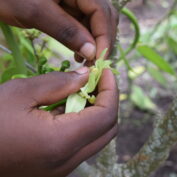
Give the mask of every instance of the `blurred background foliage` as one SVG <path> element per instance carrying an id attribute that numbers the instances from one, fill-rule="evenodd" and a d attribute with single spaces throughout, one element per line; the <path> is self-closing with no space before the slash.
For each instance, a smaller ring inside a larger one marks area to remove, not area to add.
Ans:
<path id="1" fill-rule="evenodd" d="M 120 73 L 118 77 L 121 92 L 120 99 L 121 103 L 120 114 L 120 133 L 117 140 L 119 146 L 117 150 L 120 162 L 124 162 L 130 159 L 139 149 L 142 146 L 152 130 L 153 120 L 158 114 L 163 114 L 168 108 L 177 92 L 177 1 L 161 0 L 138 0 L 132 2 L 125 8 L 121 9 L 120 18 L 119 33 L 114 52 L 111 58 L 114 66 Z M 1 31 L 0 34 L 0 82 L 1 84 L 9 80 L 17 78 L 25 78 L 47 73 L 53 71 L 66 71 L 70 69 L 74 69 L 82 65 L 77 63 L 73 60 L 73 52 L 68 49 L 52 38 L 34 29 L 29 30 L 12 27 L 0 22 Z M 173 177 L 177 176 L 177 154 L 175 159 L 172 154 L 166 163 L 155 175 L 161 177 Z M 177 150 L 172 150 L 173 155 Z"/>

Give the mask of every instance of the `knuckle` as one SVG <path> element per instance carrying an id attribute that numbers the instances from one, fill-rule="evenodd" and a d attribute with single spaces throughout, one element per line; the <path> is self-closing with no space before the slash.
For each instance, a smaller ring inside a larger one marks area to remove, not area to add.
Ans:
<path id="1" fill-rule="evenodd" d="M 58 92 L 58 89 L 62 89 L 64 91 L 68 90 L 68 91 L 72 90 L 71 91 L 75 90 L 77 84 L 75 84 L 77 83 L 72 81 L 75 81 L 77 79 L 76 74 L 73 72 L 69 72 L 67 73 L 54 71 L 54 72 L 49 73 L 45 75 L 39 76 L 43 78 L 40 80 L 45 80 L 44 78 L 46 77 L 46 81 L 50 79 L 50 83 L 53 83 L 49 85 L 45 88 L 46 92 L 51 92 L 52 89 L 54 93 Z M 34 84 L 30 84 L 32 85 L 33 88 L 34 86 Z"/>
<path id="2" fill-rule="evenodd" d="M 78 78 L 76 73 L 74 72 L 69 72 L 71 73 L 66 73 L 65 78 L 64 85 L 68 86 L 72 92 L 72 90 L 75 90 L 77 83 L 76 84 L 77 78 Z"/>
<path id="3" fill-rule="evenodd" d="M 65 87 L 64 86 L 69 84 L 71 82 L 71 78 L 69 77 L 68 73 L 63 73 L 61 72 L 59 76 L 58 74 L 58 76 L 60 80 L 61 87 Z M 57 73 L 53 72 L 55 73 L 52 74 L 57 76 Z"/>
<path id="4" fill-rule="evenodd" d="M 62 43 L 68 45 L 66 44 L 70 44 L 71 40 L 72 42 L 73 40 L 78 33 L 78 30 L 76 26 L 72 25 L 64 25 L 61 29 L 61 26 L 58 27 L 60 28 L 58 28 L 56 36 L 58 40 Z"/>

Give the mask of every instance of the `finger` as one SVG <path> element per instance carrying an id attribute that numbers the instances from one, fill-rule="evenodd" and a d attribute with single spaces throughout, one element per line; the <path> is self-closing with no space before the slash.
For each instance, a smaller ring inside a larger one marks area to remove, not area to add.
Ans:
<path id="1" fill-rule="evenodd" d="M 61 72 L 54 72 L 39 76 L 27 79 L 26 80 L 28 88 L 27 89 L 28 95 L 27 97 L 29 101 L 29 99 L 33 102 L 33 107 L 41 105 L 49 105 L 57 102 L 65 98 L 69 95 L 78 91 L 87 82 L 89 74 L 89 70 L 87 67 L 83 67 L 74 72 L 65 72 L 67 73 Z"/>
<path id="2" fill-rule="evenodd" d="M 106 0 L 104 1 L 98 0 L 94 0 L 92 1 L 88 0 L 82 1 L 84 0 L 78 0 L 77 3 L 77 4 L 79 8 L 85 15 L 90 16 L 90 29 L 91 27 L 92 34 L 96 42 L 97 51 L 96 56 L 97 59 L 99 57 L 101 52 L 106 48 L 110 49 L 107 55 L 109 54 L 113 47 L 113 40 L 115 39 L 116 35 L 116 28 L 118 21 L 118 16 L 114 9 L 110 3 L 110 2 Z"/>
<path id="3" fill-rule="evenodd" d="M 74 153 L 84 146 L 95 140 L 104 134 L 108 131 L 114 126 L 117 121 L 118 107 L 118 95 L 117 88 L 114 76 L 110 70 L 105 70 L 103 73 L 101 80 L 99 84 L 99 93 L 97 97 L 95 106 L 89 107 L 79 113 L 73 113 L 61 115 L 56 117 L 54 121 L 55 129 L 55 142 L 61 145 L 59 139 L 57 142 L 58 136 L 58 135 L 62 135 L 64 131 L 65 134 L 63 135 L 67 141 L 67 147 L 78 147 L 74 149 L 68 149 L 68 152 L 73 153 Z M 63 147 L 66 151 L 66 146 L 63 145 Z M 66 130 L 68 130 L 67 132 L 66 134 Z M 64 129 L 62 128 L 65 127 Z"/>
<path id="4" fill-rule="evenodd" d="M 58 4 L 53 1 L 45 1 L 45 2 L 38 10 L 38 16 L 36 16 L 33 20 L 33 27 L 34 27 L 50 35 L 59 41 L 72 50 L 79 53 L 83 56 L 88 59 L 93 59 L 95 56 L 96 51 L 95 42 L 93 38 L 87 29 L 61 8 Z"/>
<path id="5" fill-rule="evenodd" d="M 117 136 L 118 130 L 118 125 L 116 124 L 110 131 L 96 140 L 80 150 L 80 151 L 70 158 L 64 165 L 60 167 L 57 173 L 61 173 L 67 175 L 68 175 L 68 172 L 70 172 L 76 168 L 80 163 L 86 160 L 90 157 L 97 153 L 102 149 L 116 136 Z M 57 165 L 56 163 L 55 165 Z"/>

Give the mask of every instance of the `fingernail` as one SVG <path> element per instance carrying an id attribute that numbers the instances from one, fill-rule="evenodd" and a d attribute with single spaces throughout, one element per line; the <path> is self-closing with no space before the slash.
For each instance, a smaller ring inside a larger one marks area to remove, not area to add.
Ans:
<path id="1" fill-rule="evenodd" d="M 93 59 L 95 57 L 96 53 L 96 49 L 95 45 L 94 45 L 91 43 L 88 42 L 84 44 L 81 48 L 79 53 L 88 59 Z"/>
<path id="2" fill-rule="evenodd" d="M 79 74 L 85 74 L 89 72 L 89 68 L 87 67 L 83 67 L 78 69 L 75 71 Z"/>

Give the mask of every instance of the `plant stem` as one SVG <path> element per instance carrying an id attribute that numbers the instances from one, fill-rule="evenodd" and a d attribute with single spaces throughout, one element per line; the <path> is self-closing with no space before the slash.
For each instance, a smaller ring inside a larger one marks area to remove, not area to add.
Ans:
<path id="1" fill-rule="evenodd" d="M 65 104 L 67 100 L 68 99 L 63 99 L 65 100 L 62 100 L 57 103 L 51 105 L 44 108 L 43 110 L 47 111 L 51 111 L 60 106 Z"/>
<path id="2" fill-rule="evenodd" d="M 13 54 L 14 59 L 18 72 L 17 74 L 25 74 L 27 73 L 27 69 L 26 69 L 24 60 L 22 55 L 21 54 L 19 47 L 12 30 L 11 27 L 6 24 L 2 22 L 0 22 L 0 26 L 5 37 L 11 51 L 12 51 L 12 56 Z"/>
<path id="3" fill-rule="evenodd" d="M 127 55 L 135 48 L 136 48 L 137 43 L 139 42 L 140 36 L 140 29 L 137 18 L 136 17 L 130 10 L 126 8 L 122 8 L 121 11 L 121 13 L 125 15 L 131 22 L 134 27 L 135 30 L 135 34 L 134 39 L 129 48 L 125 51 L 125 55 Z"/>
<path id="4" fill-rule="evenodd" d="M 13 54 L 12 53 L 9 49 L 4 46 L 0 44 L 0 49 L 1 49 L 7 53 L 9 54 Z"/>
<path id="5" fill-rule="evenodd" d="M 37 71 L 30 63 L 26 62 L 25 63 L 26 67 L 33 73 L 37 73 Z"/>
<path id="6" fill-rule="evenodd" d="M 37 73 L 36 69 L 30 64 L 26 61 L 25 60 L 25 65 L 28 69 L 34 73 Z M 1 49 L 7 53 L 10 54 L 12 54 L 12 51 L 5 47 L 6 46 L 0 45 L 0 49 Z"/>

